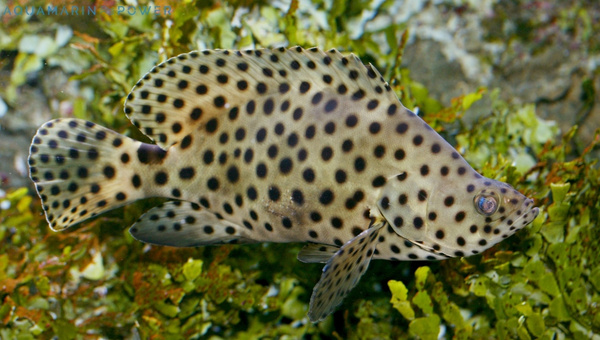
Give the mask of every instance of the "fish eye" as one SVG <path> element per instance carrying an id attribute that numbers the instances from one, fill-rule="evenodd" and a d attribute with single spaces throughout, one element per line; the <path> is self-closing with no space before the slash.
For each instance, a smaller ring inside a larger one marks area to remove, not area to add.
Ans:
<path id="1" fill-rule="evenodd" d="M 481 214 L 487 216 L 494 214 L 497 210 L 499 206 L 497 197 L 493 194 L 489 193 L 482 193 L 474 197 L 474 204 L 477 211 Z"/>

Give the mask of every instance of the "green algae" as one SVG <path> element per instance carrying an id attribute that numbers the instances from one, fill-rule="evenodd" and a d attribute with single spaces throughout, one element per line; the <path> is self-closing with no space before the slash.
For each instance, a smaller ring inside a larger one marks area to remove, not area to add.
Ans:
<path id="1" fill-rule="evenodd" d="M 358 16 L 374 9 L 371 2 L 315 1 L 310 6 L 313 20 L 293 2 L 290 8 L 246 1 L 220 2 L 187 1 L 182 3 L 163 1 L 174 9 L 171 16 L 134 16 L 101 14 L 85 28 L 77 23 L 78 17 L 7 18 L 1 30 L 9 39 L 0 40 L 0 49 L 14 53 L 9 84 L 0 94 L 12 106 L 18 89 L 30 77 L 55 67 L 65 72 L 80 90 L 77 96 L 60 98 L 74 102 L 73 116 L 89 119 L 141 139 L 145 138 L 131 126 L 122 111 L 123 99 L 132 86 L 152 66 L 170 56 L 200 48 L 248 48 L 298 44 L 351 51 L 380 69 L 407 108 L 418 108 L 424 119 L 456 146 L 472 165 L 486 176 L 508 182 L 535 200 L 542 212 L 530 226 L 481 255 L 430 263 L 404 263 L 376 262 L 338 311 L 319 324 L 310 324 L 305 318 L 311 291 L 320 276 L 321 266 L 296 262 L 299 245 L 276 244 L 177 249 L 144 245 L 133 240 L 126 230 L 144 210 L 158 202 L 152 199 L 108 213 L 69 232 L 52 233 L 43 218 L 39 201 L 30 188 L 11 189 L 0 198 L 0 339 L 58 338 L 62 339 L 103 338 L 185 339 L 198 338 L 370 338 L 467 338 L 591 338 L 600 333 L 600 259 L 599 255 L 600 179 L 596 160 L 589 153 L 600 145 L 599 134 L 576 154 L 572 145 L 577 126 L 561 135 L 555 125 L 536 116 L 534 104 L 515 105 L 501 101 L 498 90 L 481 90 L 455 98 L 447 107 L 431 97 L 426 87 L 411 79 L 408 70 L 399 67 L 405 40 L 397 38 L 405 27 L 401 23 L 353 34 Z M 592 21 L 584 8 L 566 9 L 559 23 L 571 28 L 571 17 L 582 27 L 581 39 L 597 49 Z M 465 123 L 475 102 L 486 104 L 488 114 Z M 523 21 L 520 39 L 525 39 L 540 23 Z M 25 40 L 36 41 L 45 48 L 27 50 Z M 383 37 L 391 51 L 386 51 L 377 40 Z M 380 11 L 392 5 L 389 1 L 380 4 Z"/>

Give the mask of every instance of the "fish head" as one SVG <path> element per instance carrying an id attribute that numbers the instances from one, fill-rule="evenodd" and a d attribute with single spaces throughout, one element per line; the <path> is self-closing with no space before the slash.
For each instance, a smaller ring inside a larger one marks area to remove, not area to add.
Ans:
<path id="1" fill-rule="evenodd" d="M 480 253 L 510 236 L 530 223 L 538 216 L 539 209 L 533 205 L 533 200 L 525 196 L 506 183 L 482 177 L 474 181 L 463 190 L 458 190 L 447 187 L 442 189 L 439 194 L 435 194 L 428 203 L 427 215 L 440 207 L 448 208 L 450 211 L 440 213 L 439 220 L 432 221 L 428 219 L 427 237 L 429 241 L 437 243 L 444 254 L 451 256 L 462 256 Z"/>
<path id="2" fill-rule="evenodd" d="M 394 202 L 383 206 L 379 203 L 380 211 L 398 235 L 429 252 L 447 257 L 466 256 L 480 253 L 510 236 L 530 223 L 538 216 L 539 209 L 533 205 L 534 201 L 505 183 L 483 177 L 473 171 L 474 176 L 466 182 L 454 183 L 450 181 L 436 183 L 432 181 L 425 189 L 410 184 L 408 188 L 400 186 L 394 181 L 387 182 L 392 186 L 384 189 L 384 197 L 400 197 Z M 388 198 L 385 202 L 392 202 Z"/>

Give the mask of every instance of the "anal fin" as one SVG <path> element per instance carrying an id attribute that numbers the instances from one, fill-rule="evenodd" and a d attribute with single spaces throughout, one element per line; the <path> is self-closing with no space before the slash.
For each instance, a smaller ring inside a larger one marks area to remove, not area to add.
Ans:
<path id="1" fill-rule="evenodd" d="M 320 244 L 313 243 L 309 243 L 304 246 L 300 251 L 297 257 L 300 262 L 307 263 L 325 263 L 339 251 L 339 247 Z"/>
<path id="2" fill-rule="evenodd" d="M 144 214 L 130 229 L 131 235 L 140 242 L 177 247 L 191 247 L 231 243 L 250 243 L 255 242 L 244 228 L 225 220 L 219 218 L 213 213 L 194 203 L 178 201 L 171 201 L 153 208 Z"/>
<path id="3" fill-rule="evenodd" d="M 361 277 L 366 271 L 374 253 L 377 245 L 379 232 L 386 222 L 382 221 L 374 224 L 369 228 L 342 246 L 333 257 L 330 258 L 324 268 L 321 278 L 315 287 L 311 298 L 308 316 L 313 323 L 323 319 L 332 312 L 343 300 L 348 293 L 358 282 Z"/>

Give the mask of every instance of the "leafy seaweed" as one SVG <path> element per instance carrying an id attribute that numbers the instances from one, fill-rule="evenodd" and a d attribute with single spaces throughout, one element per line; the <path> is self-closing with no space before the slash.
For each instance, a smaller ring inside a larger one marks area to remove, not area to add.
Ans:
<path id="1" fill-rule="evenodd" d="M 501 101 L 498 90 L 481 89 L 454 99 L 447 107 L 431 96 L 423 85 L 411 79 L 408 70 L 399 66 L 407 37 L 405 23 L 390 21 L 383 25 L 376 20 L 389 17 L 394 2 L 292 1 L 289 7 L 278 2 L 155 1 L 172 9 L 168 15 L 128 15 L 115 9 L 130 6 L 120 1 L 97 2 L 116 10 L 89 16 L 15 15 L 2 17 L 0 48 L 6 57 L 0 66 L 11 71 L 9 82 L 0 94 L 9 107 L 16 106 L 19 91 L 30 78 L 43 78 L 56 71 L 67 76 L 74 90 L 64 93 L 44 90 L 50 102 L 66 103 L 72 110 L 53 109 L 52 115 L 86 118 L 143 140 L 140 133 L 131 127 L 122 111 L 123 98 L 142 75 L 158 62 L 176 54 L 199 48 L 254 48 L 297 44 L 350 51 L 379 68 L 407 107 L 415 109 L 486 176 L 506 181 L 535 199 L 542 212 L 530 226 L 481 255 L 430 263 L 376 263 L 337 313 L 316 325 L 305 318 L 311 290 L 320 275 L 321 266 L 298 263 L 295 258 L 300 246 L 274 244 L 183 249 L 150 246 L 134 241 L 124 229 L 157 200 L 149 200 L 108 213 L 69 232 L 51 233 L 42 215 L 39 201 L 30 188 L 13 189 L 0 193 L 0 338 L 146 338 L 158 339 L 291 337 L 348 338 L 466 338 L 591 338 L 600 332 L 600 263 L 599 251 L 600 187 L 597 160 L 589 155 L 600 143 L 600 131 L 582 152 L 573 154 L 572 143 L 577 126 L 561 135 L 553 122 L 536 117 L 533 104 L 515 105 Z M 575 17 L 581 30 L 580 40 L 598 49 L 593 21 L 584 7 L 566 8 L 558 22 L 568 28 Z M 467 122 L 475 102 L 486 107 L 486 115 Z M 523 22 L 522 40 L 540 25 L 536 22 Z M 46 7 L 43 1 L 32 1 L 27 6 Z M 138 0 L 140 7 L 152 3 Z M 1 4 L 14 10 L 16 4 Z"/>

